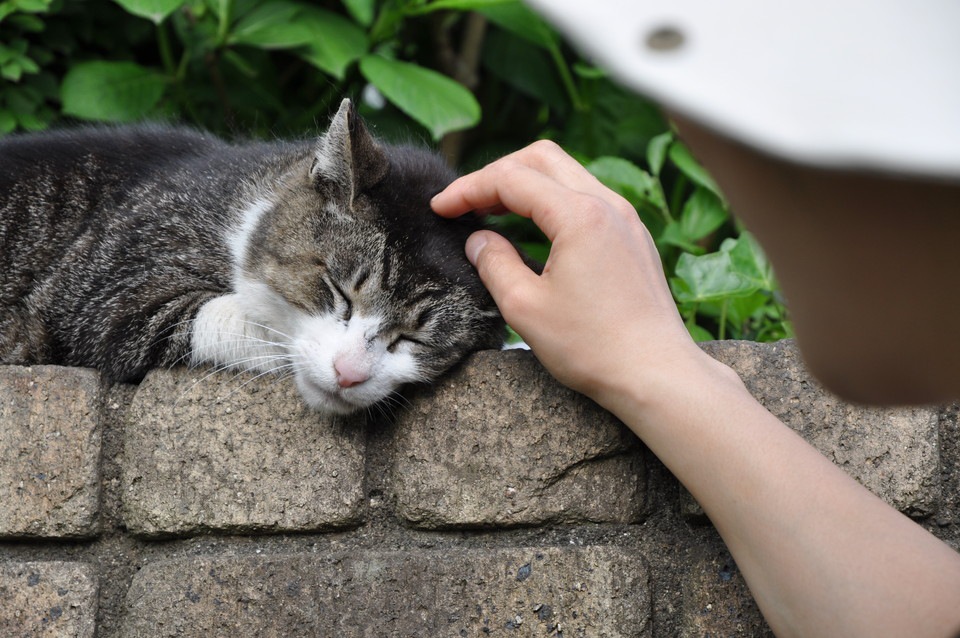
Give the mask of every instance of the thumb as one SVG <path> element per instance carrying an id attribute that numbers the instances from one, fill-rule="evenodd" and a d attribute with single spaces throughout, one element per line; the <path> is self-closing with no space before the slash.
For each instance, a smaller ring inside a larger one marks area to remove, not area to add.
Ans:
<path id="1" fill-rule="evenodd" d="M 477 231 L 468 238 L 465 249 L 468 259 L 476 268 L 482 281 L 489 291 L 508 322 L 512 320 L 507 315 L 503 303 L 509 291 L 528 288 L 538 276 L 523 262 L 516 248 L 506 239 L 493 231 Z M 520 293 L 520 297 L 527 296 Z"/>

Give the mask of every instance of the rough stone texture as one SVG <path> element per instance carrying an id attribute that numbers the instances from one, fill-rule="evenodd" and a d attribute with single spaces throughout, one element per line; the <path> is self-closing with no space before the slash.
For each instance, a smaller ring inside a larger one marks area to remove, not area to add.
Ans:
<path id="1" fill-rule="evenodd" d="M 721 546 L 713 547 L 707 546 L 699 548 L 693 552 L 690 568 L 684 585 L 682 638 L 700 638 L 706 636 L 744 636 L 773 638 L 773 634 L 764 620 L 744 580 L 730 554 Z"/>
<path id="2" fill-rule="evenodd" d="M 209 376 L 206 372 L 179 369 L 152 371 L 140 386 L 131 405 L 124 444 L 123 479 L 123 507 L 125 524 L 137 535 L 183 535 L 209 531 L 237 533 L 323 530 L 358 524 L 362 515 L 365 438 L 363 420 L 322 416 L 305 407 L 291 382 L 229 374 Z M 212 390 L 224 395 L 218 399 Z"/>
<path id="3" fill-rule="evenodd" d="M 0 369 L 0 537 L 86 537 L 96 534 L 100 490 L 99 463 L 101 444 L 100 418 L 101 388 L 100 374 L 91 370 L 50 366 L 23 367 L 3 365 Z"/>
<path id="4" fill-rule="evenodd" d="M 913 516 L 928 516 L 937 510 L 940 485 L 938 430 L 938 410 L 934 408 L 885 408 L 865 407 L 846 403 L 824 390 L 805 369 L 793 341 L 764 344 L 728 341 L 703 344 L 706 351 L 738 372 L 750 391 L 766 408 L 859 482 L 899 510 Z"/>
<path id="5" fill-rule="evenodd" d="M 97 596 L 97 579 L 91 566 L 86 564 L 70 562 L 15 562 L 0 564 L 0 636 L 15 638 L 90 638 L 94 637 Z"/>
<path id="6" fill-rule="evenodd" d="M 122 637 L 205 636 L 213 635 L 353 637 L 498 636 L 632 637 L 649 636 L 650 600 L 647 569 L 642 558 L 614 547 L 574 548 L 387 551 L 347 554 L 303 554 L 273 557 L 188 558 L 146 565 L 137 575 L 128 593 L 126 617 Z"/>
<path id="7" fill-rule="evenodd" d="M 397 422 L 393 479 L 399 514 L 406 520 L 424 528 L 531 525 L 547 522 L 631 522 L 641 518 L 645 493 L 645 472 L 635 437 L 612 415 L 554 381 L 529 352 L 478 352 L 457 373 L 420 394 Z"/>

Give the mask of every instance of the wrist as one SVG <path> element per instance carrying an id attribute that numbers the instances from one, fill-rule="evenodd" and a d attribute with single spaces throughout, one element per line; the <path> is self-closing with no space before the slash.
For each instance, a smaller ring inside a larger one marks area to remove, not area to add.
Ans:
<path id="1" fill-rule="evenodd" d="M 704 411 L 713 409 L 715 401 L 753 400 L 739 376 L 733 369 L 711 357 L 691 341 L 688 346 L 679 346 L 660 358 L 656 365 L 640 362 L 617 374 L 612 375 L 590 394 L 591 398 L 617 416 L 644 441 L 658 429 L 670 428 L 672 421 L 691 411 Z"/>

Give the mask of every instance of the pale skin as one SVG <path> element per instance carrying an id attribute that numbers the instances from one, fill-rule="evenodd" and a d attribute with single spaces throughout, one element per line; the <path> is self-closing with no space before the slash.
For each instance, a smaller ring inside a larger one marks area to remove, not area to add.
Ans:
<path id="1" fill-rule="evenodd" d="M 437 214 L 453 218 L 469 211 L 510 211 L 532 219 L 553 243 L 542 276 L 530 271 L 506 239 L 487 230 L 470 237 L 465 249 L 509 324 L 525 339 L 543 365 L 561 382 L 597 401 L 621 419 L 665 464 L 699 501 L 732 553 L 768 623 L 778 636 L 955 636 L 960 629 L 960 555 L 855 482 L 755 401 L 732 370 L 707 356 L 691 340 L 676 309 L 651 237 L 628 202 L 601 184 L 552 142 L 538 142 L 456 181 L 432 201 Z"/>

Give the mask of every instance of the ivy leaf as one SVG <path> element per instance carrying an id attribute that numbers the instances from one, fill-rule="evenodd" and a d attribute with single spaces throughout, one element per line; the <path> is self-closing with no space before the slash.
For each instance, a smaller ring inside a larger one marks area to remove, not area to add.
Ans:
<path id="1" fill-rule="evenodd" d="M 684 236 L 691 241 L 696 241 L 705 237 L 719 228 L 729 217 L 728 211 L 721 200 L 712 192 L 699 186 L 685 204 L 681 216 L 680 223 Z"/>
<path id="2" fill-rule="evenodd" d="M 119 122 L 133 121 L 146 115 L 158 104 L 166 88 L 166 80 L 161 74 L 131 62 L 95 61 L 77 64 L 69 70 L 62 82 L 60 95 L 64 113 L 84 119 Z"/>
<path id="3" fill-rule="evenodd" d="M 670 159 L 684 175 L 696 184 L 709 190 L 722 200 L 723 197 L 718 185 L 704 168 L 693 156 L 687 147 L 679 141 L 675 141 L 670 145 L 668 154 Z"/>
<path id="4" fill-rule="evenodd" d="M 721 250 L 729 251 L 732 265 L 736 271 L 749 280 L 761 290 L 770 291 L 776 290 L 777 286 L 773 271 L 761 247 L 751 233 L 744 231 L 736 240 L 728 239 L 721 244 Z"/>
<path id="5" fill-rule="evenodd" d="M 661 170 L 665 162 L 667 152 L 674 139 L 673 133 L 669 130 L 652 138 L 647 146 L 646 155 L 647 161 L 651 171 L 654 175 L 659 176 Z"/>
<path id="6" fill-rule="evenodd" d="M 645 223 L 650 227 L 649 221 L 644 213 L 654 213 L 657 218 L 656 222 L 662 223 L 662 219 L 668 217 L 666 201 L 659 180 L 628 160 L 613 156 L 602 156 L 586 165 L 587 170 L 607 186 L 628 200 L 640 213 Z"/>
<path id="7" fill-rule="evenodd" d="M 446 133 L 474 126 L 480 121 L 481 109 L 473 95 L 465 87 L 440 73 L 409 63 L 393 60 L 377 55 L 367 55 L 360 59 L 360 69 L 363 76 L 381 92 L 385 97 L 402 111 L 427 128 L 435 140 L 439 140 Z"/>
<path id="8" fill-rule="evenodd" d="M 128 12 L 137 16 L 148 19 L 158 25 L 168 16 L 183 5 L 186 0 L 115 0 L 116 3 L 120 5 Z"/>
<path id="9" fill-rule="evenodd" d="M 671 279 L 671 287 L 677 300 L 683 303 L 699 303 L 720 301 L 726 298 L 746 296 L 758 291 L 756 284 L 735 270 L 729 251 L 719 251 L 701 256 L 684 253 L 679 257 L 675 270 L 675 277 Z"/>

